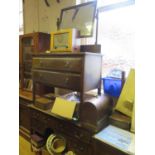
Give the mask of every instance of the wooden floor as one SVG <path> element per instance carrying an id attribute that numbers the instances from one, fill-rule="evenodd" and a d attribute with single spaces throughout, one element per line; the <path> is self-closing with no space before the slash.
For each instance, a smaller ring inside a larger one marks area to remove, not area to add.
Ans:
<path id="1" fill-rule="evenodd" d="M 30 143 L 21 136 L 19 136 L 19 155 L 35 155 L 35 153 L 31 151 L 31 147 Z"/>
<path id="2" fill-rule="evenodd" d="M 21 136 L 19 136 L 19 155 L 37 155 L 35 153 L 31 151 L 31 146 L 29 142 L 24 138 Z M 42 155 L 49 155 L 49 153 L 47 151 L 43 150 L 42 153 Z"/>

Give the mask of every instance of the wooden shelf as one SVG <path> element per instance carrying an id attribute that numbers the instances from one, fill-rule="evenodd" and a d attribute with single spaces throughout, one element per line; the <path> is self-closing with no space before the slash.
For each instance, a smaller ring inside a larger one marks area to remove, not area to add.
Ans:
<path id="1" fill-rule="evenodd" d="M 31 78 L 32 76 L 30 63 L 31 65 L 32 63 L 32 56 L 34 53 L 38 53 L 43 52 L 50 49 L 50 34 L 38 32 L 34 32 L 36 33 L 32 33 L 21 35 L 19 37 L 19 55 L 20 61 L 19 59 L 20 65 L 20 73 L 21 87 L 23 90 L 24 86 L 24 79 L 27 78 Z M 29 72 L 28 72 L 29 70 L 31 71 Z M 30 69 L 28 69 L 29 68 L 30 66 Z M 28 70 L 27 72 L 27 68 Z"/>
<path id="2" fill-rule="evenodd" d="M 29 91 L 25 89 L 22 90 L 21 88 L 19 91 L 19 97 L 23 98 L 30 101 L 33 101 L 33 98 L 32 91 Z"/>

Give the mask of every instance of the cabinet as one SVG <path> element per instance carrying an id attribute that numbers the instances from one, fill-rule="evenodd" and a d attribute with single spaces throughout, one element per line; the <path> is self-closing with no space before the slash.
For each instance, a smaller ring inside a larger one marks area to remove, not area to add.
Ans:
<path id="1" fill-rule="evenodd" d="M 19 116 L 19 124 L 20 126 L 26 128 L 24 129 L 30 130 L 30 117 L 28 105 L 28 102 L 24 102 L 21 98 L 20 100 L 19 109 L 20 107 Z"/>
<path id="2" fill-rule="evenodd" d="M 43 84 L 47 86 L 56 87 L 67 89 L 74 91 L 76 91 L 80 93 L 80 101 L 81 105 L 84 101 L 85 93 L 86 92 L 93 89 L 98 89 L 98 94 L 100 94 L 101 86 L 101 72 L 102 60 L 102 56 L 101 54 L 91 53 L 82 53 L 78 52 L 76 53 L 58 53 L 50 54 L 52 53 L 44 54 L 34 54 L 33 57 L 33 61 L 32 63 L 33 69 L 32 73 L 33 77 L 33 94 L 34 100 L 35 102 L 36 88 L 36 84 L 39 83 Z"/>
<path id="3" fill-rule="evenodd" d="M 20 74 L 20 86 L 22 90 L 26 88 L 28 88 L 30 90 L 32 89 L 31 84 L 30 86 L 27 80 L 31 80 L 32 75 L 31 71 L 32 65 L 32 54 L 36 53 L 45 52 L 45 51 L 50 49 L 50 34 L 49 34 L 38 32 L 35 33 L 32 33 L 28 34 L 20 35 L 19 40 L 19 60 L 20 70 L 19 68 Z"/>
<path id="4" fill-rule="evenodd" d="M 42 110 L 38 108 L 33 105 L 30 105 L 31 121 L 31 133 L 33 133 L 38 134 L 46 139 L 49 135 L 53 133 L 56 134 L 63 136 L 66 140 L 67 144 L 66 148 L 67 150 L 71 150 L 77 154 L 75 155 L 93 155 L 92 152 L 92 147 L 90 147 L 91 137 L 93 133 L 82 127 L 81 127 L 80 123 L 71 121 L 61 118 L 57 117 L 50 112 L 50 110 Z"/>
<path id="5" fill-rule="evenodd" d="M 102 56 L 101 54 L 91 53 L 82 53 L 55 53 L 41 54 L 43 53 L 33 55 L 32 68 L 33 88 L 33 100 L 35 103 L 37 93 L 36 84 L 42 84 L 45 86 L 55 87 L 62 88 L 78 92 L 80 95 L 80 102 L 79 106 L 78 115 L 79 121 L 67 120 L 52 114 L 50 110 L 42 110 L 38 108 L 33 105 L 30 106 L 31 116 L 31 132 L 36 133 L 45 137 L 46 137 L 49 130 L 51 133 L 60 134 L 66 139 L 67 143 L 67 150 L 71 150 L 78 155 L 92 155 L 92 148 L 90 145 L 91 137 L 93 133 L 88 130 L 81 125 L 80 120 L 80 105 L 84 102 L 85 96 L 85 92 L 94 89 L 98 89 L 98 94 L 100 94 L 101 80 L 101 76 Z"/>
<path id="6" fill-rule="evenodd" d="M 38 33 L 33 33 L 21 35 L 19 37 L 19 61 L 20 85 L 19 96 L 20 94 L 19 105 L 19 124 L 22 128 L 23 127 L 28 130 L 30 129 L 30 123 L 29 110 L 27 106 L 30 104 L 32 104 L 32 78 L 31 74 L 32 75 L 31 71 L 32 65 L 32 54 L 37 53 L 44 52 L 50 48 L 50 34 L 43 33 L 37 32 Z M 40 89 L 42 92 L 46 90 L 46 88 L 43 88 L 41 85 L 37 87 L 43 89 Z"/>
<path id="7" fill-rule="evenodd" d="M 99 141 L 100 140 L 93 140 L 93 145 L 94 155 L 131 155 L 128 153 L 126 153 L 115 148 L 110 145 L 104 143 Z"/>

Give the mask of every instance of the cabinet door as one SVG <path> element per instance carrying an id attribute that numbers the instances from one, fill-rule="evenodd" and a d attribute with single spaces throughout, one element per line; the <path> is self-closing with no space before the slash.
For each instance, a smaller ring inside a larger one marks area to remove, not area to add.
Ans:
<path id="1" fill-rule="evenodd" d="M 22 104 L 20 104 L 19 107 L 19 125 L 22 126 L 27 129 L 30 130 L 30 122 L 29 109 L 26 105 Z"/>
<path id="2" fill-rule="evenodd" d="M 101 142 L 97 140 L 94 141 L 94 147 L 93 145 L 94 149 L 94 155 L 129 155 L 125 153 L 118 150 L 111 146 Z"/>
<path id="3" fill-rule="evenodd" d="M 67 142 L 67 150 L 70 151 L 74 152 L 76 155 L 92 155 L 92 151 L 89 144 L 84 143 L 80 140 L 76 140 L 74 137 L 70 137 L 66 136 L 65 138 Z"/>

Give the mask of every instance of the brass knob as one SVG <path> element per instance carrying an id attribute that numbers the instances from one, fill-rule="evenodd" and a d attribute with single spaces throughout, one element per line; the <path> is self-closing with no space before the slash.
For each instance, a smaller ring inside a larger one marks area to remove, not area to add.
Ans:
<path id="1" fill-rule="evenodd" d="M 43 65 L 43 61 L 40 60 L 40 65 L 42 66 Z"/>
<path id="2" fill-rule="evenodd" d="M 69 63 L 70 64 L 68 60 L 65 64 L 65 67 L 69 67 Z"/>
<path id="3" fill-rule="evenodd" d="M 65 80 L 66 85 L 67 84 L 69 80 L 68 76 Z"/>
<path id="4" fill-rule="evenodd" d="M 84 148 L 82 147 L 78 148 L 81 150 L 79 151 L 84 151 Z"/>
<path id="5" fill-rule="evenodd" d="M 39 78 L 42 78 L 44 76 L 41 74 L 39 74 Z"/>

